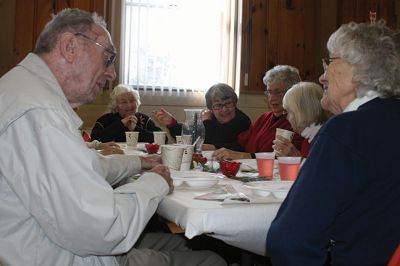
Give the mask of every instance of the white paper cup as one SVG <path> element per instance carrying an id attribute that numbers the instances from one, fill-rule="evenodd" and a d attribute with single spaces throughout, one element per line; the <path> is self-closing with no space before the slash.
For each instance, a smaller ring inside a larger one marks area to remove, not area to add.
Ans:
<path id="1" fill-rule="evenodd" d="M 280 136 L 290 141 L 290 143 L 294 135 L 294 132 L 284 129 L 278 128 L 276 128 L 276 129 L 276 136 Z M 276 156 L 280 156 L 281 155 L 278 150 L 274 150 L 276 154 Z M 276 140 L 276 137 L 275 138 Z"/>
<path id="2" fill-rule="evenodd" d="M 192 158 L 194 149 L 194 146 L 190 145 L 182 144 L 173 144 L 184 148 L 184 150 L 181 164 L 180 171 L 186 171 L 190 170 L 192 162 Z"/>
<path id="3" fill-rule="evenodd" d="M 176 144 L 183 144 L 182 136 L 176 136 Z"/>
<path id="4" fill-rule="evenodd" d="M 182 135 L 182 140 L 183 144 L 190 145 L 192 144 L 192 135 Z"/>
<path id="5" fill-rule="evenodd" d="M 297 177 L 299 170 L 302 157 L 278 157 L 279 171 L 280 179 L 283 180 L 290 180 L 294 181 Z"/>
<path id="6" fill-rule="evenodd" d="M 165 144 L 167 133 L 162 131 L 154 131 L 153 133 L 154 139 L 154 143 L 161 145 Z"/>
<path id="7" fill-rule="evenodd" d="M 278 128 L 276 128 L 276 135 L 282 136 L 283 137 L 290 141 L 291 141 L 294 135 L 294 132 L 284 129 Z"/>
<path id="8" fill-rule="evenodd" d="M 182 162 L 183 154 L 185 149 L 183 146 L 177 145 L 161 145 L 161 153 L 162 163 L 168 167 L 175 170 L 180 170 Z"/>
<path id="9" fill-rule="evenodd" d="M 138 142 L 139 132 L 137 132 L 127 131 L 129 132 L 125 132 L 126 136 L 126 140 L 127 146 L 132 147 L 136 147 Z"/>

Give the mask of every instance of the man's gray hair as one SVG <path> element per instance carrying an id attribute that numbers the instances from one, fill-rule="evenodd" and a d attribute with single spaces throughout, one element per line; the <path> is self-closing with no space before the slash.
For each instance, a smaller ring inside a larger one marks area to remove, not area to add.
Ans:
<path id="1" fill-rule="evenodd" d="M 93 24 L 97 24 L 105 28 L 106 28 L 106 23 L 103 18 L 99 16 L 95 13 L 91 13 L 78 9 L 67 8 L 54 15 L 53 16 L 52 20 L 48 22 L 43 30 L 39 36 L 37 40 L 35 50 L 34 48 L 34 53 L 39 54 L 47 53 L 51 51 L 55 47 L 57 39 L 58 39 L 61 33 L 68 32 L 76 33 L 79 32 L 84 32 L 90 29 Z"/>

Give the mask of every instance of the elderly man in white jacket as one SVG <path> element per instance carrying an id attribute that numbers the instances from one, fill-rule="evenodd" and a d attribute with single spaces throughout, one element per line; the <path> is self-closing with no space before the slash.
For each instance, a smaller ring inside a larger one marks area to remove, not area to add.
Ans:
<path id="1" fill-rule="evenodd" d="M 103 20 L 95 15 L 75 9 L 66 9 L 54 17 L 46 26 L 39 38 L 34 53 L 29 54 L 24 60 L 0 79 L 0 262 L 4 265 L 149 265 L 225 265 L 224 261 L 212 252 L 187 252 L 181 244 L 179 252 L 170 248 L 168 243 L 174 239 L 170 235 L 160 236 L 159 240 L 142 235 L 146 249 L 141 249 L 141 241 L 137 241 L 148 221 L 165 195 L 174 189 L 168 168 L 161 165 L 156 166 L 136 181 L 119 187 L 113 190 L 109 183 L 139 172 L 143 168 L 152 168 L 151 162 L 135 157 L 120 155 L 105 157 L 86 147 L 79 130 L 82 121 L 72 109 L 83 104 L 92 102 L 108 80 L 113 80 L 116 75 L 114 66 L 115 54 L 111 39 Z M 152 250 L 151 241 L 168 250 Z"/>

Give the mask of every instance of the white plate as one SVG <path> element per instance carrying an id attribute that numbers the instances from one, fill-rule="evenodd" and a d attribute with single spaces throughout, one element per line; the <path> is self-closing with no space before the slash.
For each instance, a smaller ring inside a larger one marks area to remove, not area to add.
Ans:
<path id="1" fill-rule="evenodd" d="M 171 176 L 173 180 L 174 184 L 174 186 L 181 186 L 184 182 L 187 186 L 195 188 L 207 188 L 211 187 L 215 185 L 219 182 L 220 178 L 216 175 L 211 173 L 194 171 L 171 171 Z"/>
<path id="2" fill-rule="evenodd" d="M 244 185 L 244 187 L 251 189 L 252 193 L 257 196 L 263 197 L 267 197 L 271 194 L 276 198 L 281 199 L 285 198 L 289 190 L 293 183 L 293 181 L 257 181 L 253 182 L 249 182 Z"/>

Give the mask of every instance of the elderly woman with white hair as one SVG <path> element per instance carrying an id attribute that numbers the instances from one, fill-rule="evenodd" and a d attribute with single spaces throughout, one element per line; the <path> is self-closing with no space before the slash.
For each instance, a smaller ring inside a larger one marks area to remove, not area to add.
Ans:
<path id="1" fill-rule="evenodd" d="M 319 77 L 325 91 L 321 102 L 323 107 L 336 114 L 325 123 L 313 141 L 313 146 L 297 178 L 270 227 L 266 242 L 267 252 L 271 257 L 272 265 L 386 265 L 399 244 L 400 236 L 400 180 L 399 176 L 400 124 L 400 58 L 398 36 L 399 32 L 389 29 L 382 21 L 376 23 L 344 24 L 330 36 L 327 45 L 329 52 L 329 58 L 323 61 L 325 73 Z"/>
<path id="2" fill-rule="evenodd" d="M 321 127 L 329 118 L 328 112 L 323 109 L 320 102 L 323 95 L 323 90 L 321 86 L 312 82 L 301 82 L 292 86 L 286 93 L 283 99 L 283 106 L 287 114 L 287 119 L 291 125 L 294 132 L 298 133 L 305 139 L 303 142 L 300 151 L 295 147 L 292 142 L 281 136 L 276 136 L 273 147 L 279 156 L 298 156 L 307 157 L 312 141 Z"/>
<path id="3" fill-rule="evenodd" d="M 148 142 L 152 143 L 154 141 L 153 134 L 154 131 L 161 131 L 160 127 L 157 127 L 150 117 L 137 111 L 140 105 L 140 97 L 138 92 L 129 86 L 121 84 L 114 88 L 110 95 L 110 101 L 108 108 L 110 112 L 100 117 L 96 122 L 92 130 L 91 135 L 92 140 L 97 140 L 103 142 L 111 141 L 122 142 L 126 142 L 125 133 L 127 131 L 135 131 L 139 132 L 139 142 Z"/>

